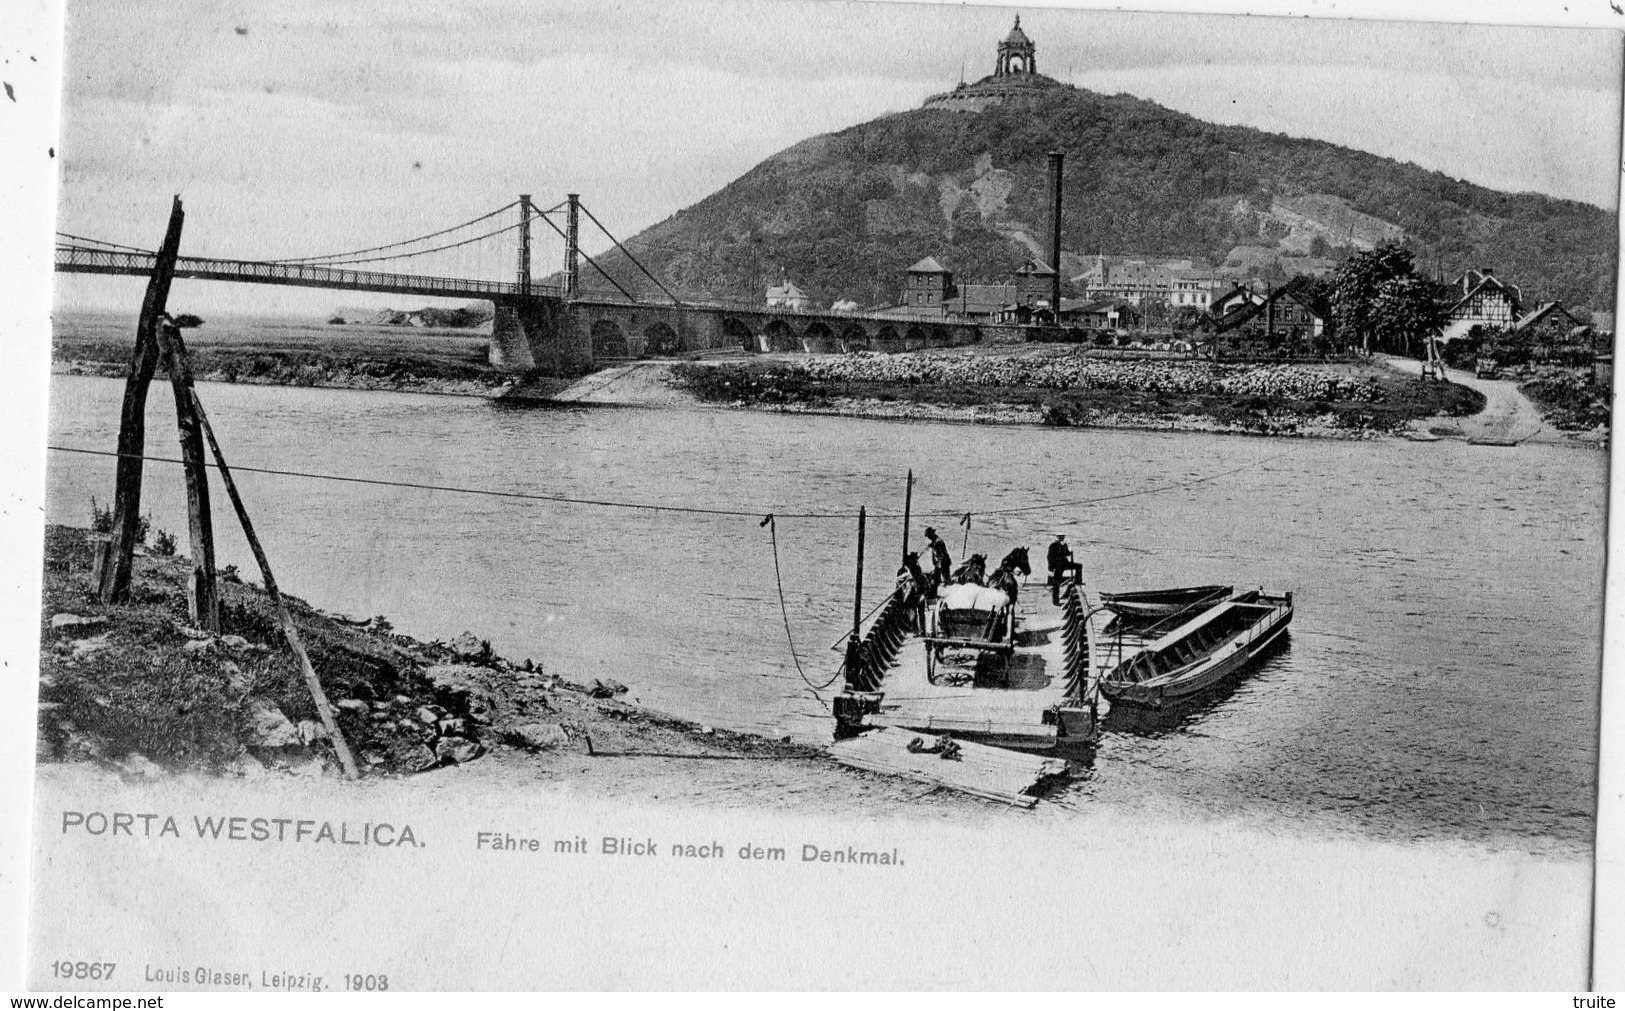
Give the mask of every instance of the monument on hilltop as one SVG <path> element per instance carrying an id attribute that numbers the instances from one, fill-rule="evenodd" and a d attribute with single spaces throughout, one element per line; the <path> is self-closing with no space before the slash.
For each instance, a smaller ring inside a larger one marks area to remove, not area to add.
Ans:
<path id="1" fill-rule="evenodd" d="M 925 101 L 923 108 L 975 113 L 990 106 L 1031 101 L 1046 91 L 1069 86 L 1037 72 L 1036 47 L 1023 30 L 1017 15 L 1013 29 L 998 46 L 994 73 L 973 83 L 961 83 L 952 91 L 932 96 Z"/>

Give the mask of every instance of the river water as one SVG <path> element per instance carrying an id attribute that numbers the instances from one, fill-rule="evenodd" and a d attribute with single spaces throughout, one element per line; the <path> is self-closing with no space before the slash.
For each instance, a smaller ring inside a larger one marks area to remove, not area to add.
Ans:
<path id="1" fill-rule="evenodd" d="M 471 629 L 512 659 L 532 657 L 571 681 L 611 675 L 641 703 L 719 726 L 827 741 L 831 720 L 792 662 L 779 602 L 770 534 L 754 514 L 833 513 L 834 519 L 777 519 L 778 555 L 790 630 L 808 679 L 825 682 L 840 660 L 829 648 L 851 618 L 857 507 L 871 511 L 865 608 L 889 588 L 900 544 L 904 471 L 915 470 L 914 515 L 935 524 L 961 558 L 960 514 L 971 511 L 970 548 L 995 558 L 1023 543 L 1040 559 L 1053 531 L 1067 531 L 1092 591 L 1221 582 L 1297 593 L 1291 641 L 1223 696 L 1150 726 L 1110 726 L 1087 775 L 1055 800 L 1060 809 L 1102 804 L 1397 838 L 1461 839 L 1526 850 L 1581 852 L 1593 833 L 1607 455 L 1564 446 L 1475 447 L 1456 442 L 1278 440 L 1232 436 L 901 423 L 711 410 L 504 407 L 480 399 L 318 389 L 200 384 L 230 464 L 489 490 L 748 511 L 742 518 L 578 505 L 244 473 L 239 483 L 282 585 L 320 608 L 360 616 L 384 614 L 409 635 L 443 639 Z M 114 445 L 122 381 L 60 375 L 52 381 L 51 442 L 107 450 Z M 49 473 L 48 519 L 81 525 L 112 490 L 112 459 L 54 452 Z M 179 467 L 149 463 L 144 503 L 157 525 L 186 539 Z M 148 452 L 175 456 L 168 389 L 155 383 L 149 409 Z M 215 482 L 220 563 L 256 570 Z"/>

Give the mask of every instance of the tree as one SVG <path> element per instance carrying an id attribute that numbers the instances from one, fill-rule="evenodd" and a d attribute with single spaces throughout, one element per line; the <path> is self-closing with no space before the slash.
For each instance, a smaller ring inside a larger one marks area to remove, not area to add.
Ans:
<path id="1" fill-rule="evenodd" d="M 1427 281 L 1412 275 L 1391 278 L 1381 284 L 1369 306 L 1366 319 L 1369 337 L 1375 339 L 1379 347 L 1390 352 L 1410 354 L 1414 343 L 1418 344 L 1442 329 L 1447 317 L 1447 309 L 1435 299 L 1432 287 Z"/>
<path id="2" fill-rule="evenodd" d="M 1398 243 L 1390 243 L 1351 257 L 1334 274 L 1331 299 L 1334 318 L 1338 329 L 1346 341 L 1360 340 L 1366 353 L 1371 353 L 1374 334 L 1372 313 L 1380 292 L 1388 282 L 1404 278 L 1415 280 L 1413 254 Z M 1389 308 L 1393 309 L 1412 296 L 1407 290 L 1395 289 L 1390 293 Z M 1384 323 L 1392 327 L 1395 321 L 1391 316 Z"/>
<path id="3" fill-rule="evenodd" d="M 1178 332 L 1189 332 L 1201 328 L 1208 319 L 1208 314 L 1198 307 L 1188 305 L 1175 308 L 1170 321 L 1172 329 Z"/>

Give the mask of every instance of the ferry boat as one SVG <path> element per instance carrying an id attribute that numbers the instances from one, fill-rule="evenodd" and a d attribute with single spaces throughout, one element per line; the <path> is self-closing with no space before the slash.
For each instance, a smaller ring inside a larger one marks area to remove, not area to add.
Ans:
<path id="1" fill-rule="evenodd" d="M 924 629 L 918 627 L 922 608 L 894 596 L 882 609 L 856 650 L 849 649 L 843 689 L 834 700 L 838 740 L 875 728 L 895 728 L 1027 751 L 1078 750 L 1094 746 L 1099 736 L 1098 692 L 1092 679 L 1090 617 L 1075 582 L 1065 582 L 1055 605 L 1048 585 L 1028 585 L 1007 608 L 958 606 L 951 592 L 965 587 L 946 587 L 942 598 L 924 603 Z"/>

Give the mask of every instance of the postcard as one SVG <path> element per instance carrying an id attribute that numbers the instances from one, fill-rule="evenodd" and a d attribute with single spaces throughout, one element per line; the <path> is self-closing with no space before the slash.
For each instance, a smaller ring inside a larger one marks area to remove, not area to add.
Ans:
<path id="1" fill-rule="evenodd" d="M 450 989 L 1581 989 L 1619 979 L 1598 833 L 1608 501 L 1618 264 L 1622 35 L 1613 28 L 800 0 L 144 5 L 68 0 L 64 14 L 49 334 L 30 334 L 47 411 L 20 429 L 18 466 L 44 484 L 18 554 L 29 576 L 11 669 L 29 681 L 20 735 L 33 743 L 26 986 L 45 991 L 393 992 Z"/>

